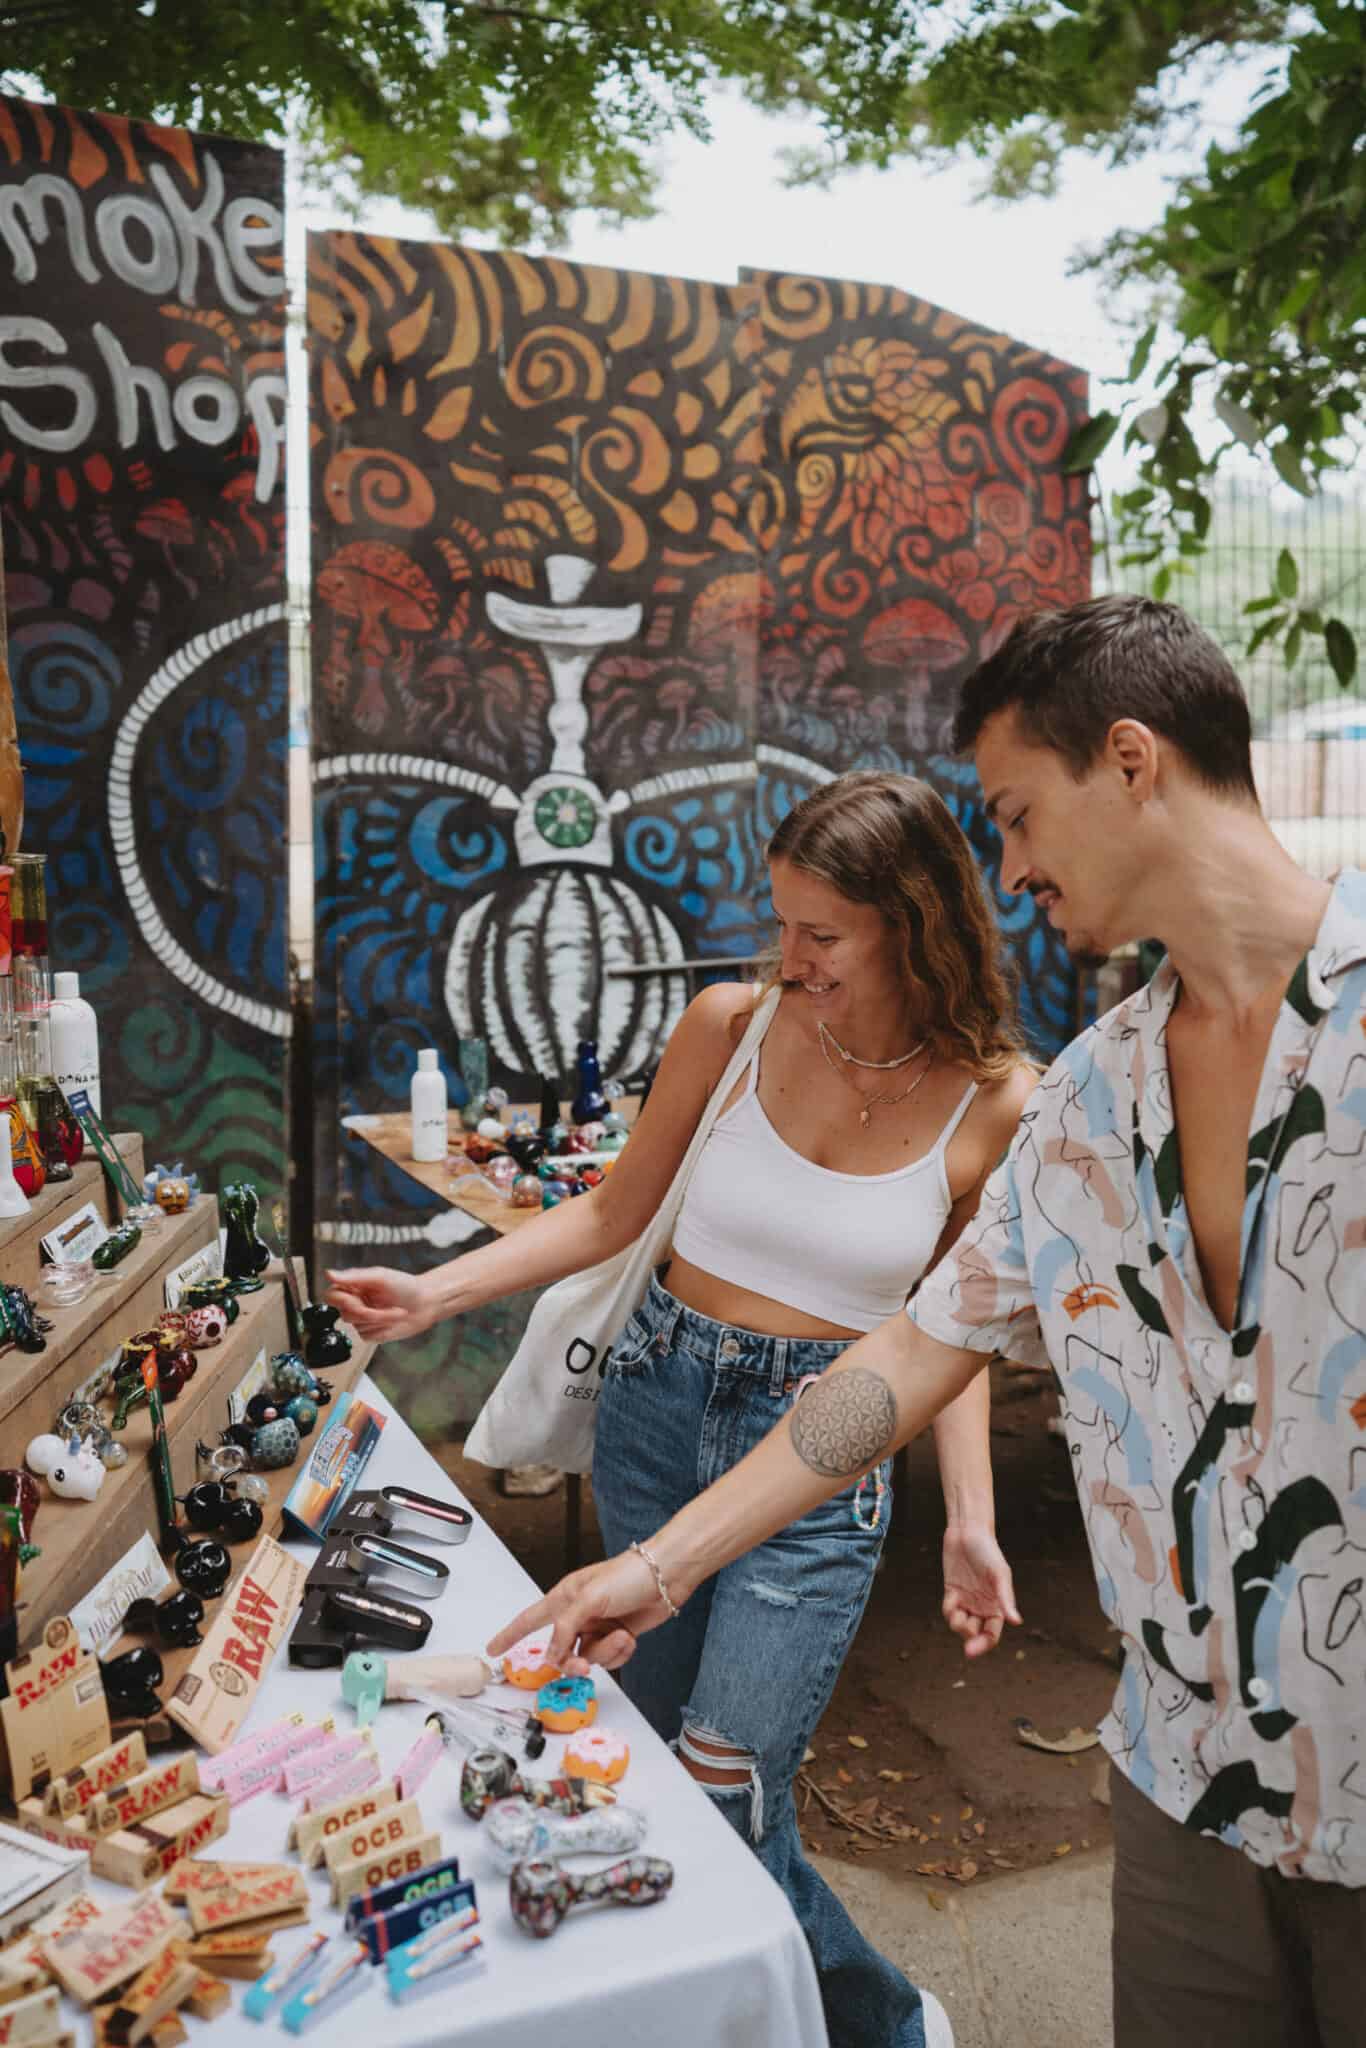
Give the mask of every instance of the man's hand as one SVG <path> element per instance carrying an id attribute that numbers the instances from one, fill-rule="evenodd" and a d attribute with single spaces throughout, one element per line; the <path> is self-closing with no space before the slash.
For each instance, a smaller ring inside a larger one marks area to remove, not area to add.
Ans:
<path id="1" fill-rule="evenodd" d="M 525 1609 L 491 1639 L 486 1647 L 489 1656 L 498 1656 L 526 1636 L 552 1622 L 554 1628 L 547 1647 L 549 1660 L 569 1675 L 585 1676 L 593 1662 L 609 1670 L 619 1668 L 633 1654 L 638 1636 L 668 1618 L 649 1567 L 636 1553 L 626 1552 L 566 1576 L 539 1601 Z"/>
<path id="2" fill-rule="evenodd" d="M 962 1639 L 967 1658 L 980 1657 L 998 1645 L 1006 1620 L 1018 1626 L 1022 1619 L 1015 1604 L 1012 1573 L 991 1529 L 983 1523 L 966 1522 L 950 1524 L 944 1536 L 943 1561 L 945 1592 L 941 1610 L 952 1631 Z"/>

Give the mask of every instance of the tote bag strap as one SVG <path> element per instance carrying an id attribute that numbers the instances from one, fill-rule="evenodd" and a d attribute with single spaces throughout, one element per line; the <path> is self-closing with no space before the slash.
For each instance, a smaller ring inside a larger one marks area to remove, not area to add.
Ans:
<path id="1" fill-rule="evenodd" d="M 644 1235 L 660 1253 L 671 1239 L 675 1222 L 697 1161 L 728 1098 L 762 1042 L 777 1010 L 782 991 L 779 986 L 770 991 L 756 1006 L 745 1031 L 709 1099 L 674 1178 L 651 1224 Z M 657 1258 L 652 1255 L 651 1264 L 657 1263 Z"/>

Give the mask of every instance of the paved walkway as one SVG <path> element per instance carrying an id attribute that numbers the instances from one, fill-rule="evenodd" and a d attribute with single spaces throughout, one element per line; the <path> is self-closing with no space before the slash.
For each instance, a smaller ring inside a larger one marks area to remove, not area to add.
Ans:
<path id="1" fill-rule="evenodd" d="M 1111 1853 L 1099 1850 L 1075 1855 L 1056 1865 L 997 1878 L 982 1887 L 961 1887 L 902 1878 L 824 1857 L 811 1858 L 869 1938 L 913 1980 L 934 1990 L 952 2020 L 957 2048 L 1111 2048 L 1109 1957 Z"/>

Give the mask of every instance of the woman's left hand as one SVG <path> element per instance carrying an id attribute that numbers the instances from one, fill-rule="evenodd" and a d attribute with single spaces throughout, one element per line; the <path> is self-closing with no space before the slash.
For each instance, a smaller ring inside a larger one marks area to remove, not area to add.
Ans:
<path id="1" fill-rule="evenodd" d="M 976 1659 L 997 1646 L 1006 1621 L 1019 1626 L 1021 1617 L 1015 1603 L 1012 1573 L 991 1528 L 983 1523 L 954 1523 L 946 1529 L 943 1546 L 944 1592 L 942 1611 L 951 1630 L 963 1640 L 965 1656 Z"/>

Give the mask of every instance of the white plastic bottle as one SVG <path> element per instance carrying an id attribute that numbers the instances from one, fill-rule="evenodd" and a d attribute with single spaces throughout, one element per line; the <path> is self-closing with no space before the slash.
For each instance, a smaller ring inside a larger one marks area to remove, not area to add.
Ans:
<path id="1" fill-rule="evenodd" d="M 49 1011 L 53 1071 L 64 1096 L 69 1100 L 74 1090 L 85 1089 L 96 1114 L 102 1117 L 97 1016 L 95 1010 L 79 993 L 79 975 L 73 972 L 58 972 L 53 975 L 53 999 Z"/>
<path id="2" fill-rule="evenodd" d="M 443 1162 L 447 1155 L 447 1095 L 445 1079 L 439 1068 L 437 1049 L 425 1048 L 418 1052 L 418 1067 L 411 1081 L 411 1157 L 416 1162 Z"/>

